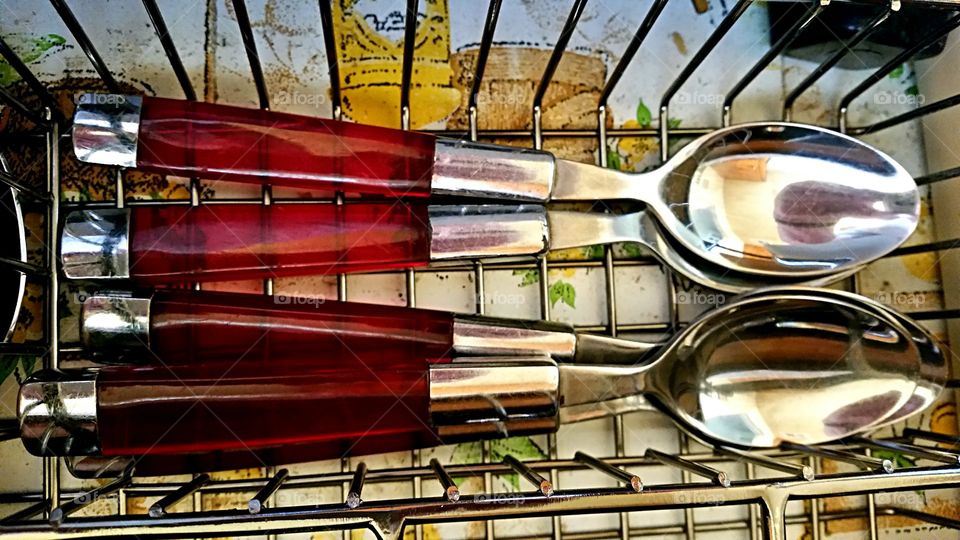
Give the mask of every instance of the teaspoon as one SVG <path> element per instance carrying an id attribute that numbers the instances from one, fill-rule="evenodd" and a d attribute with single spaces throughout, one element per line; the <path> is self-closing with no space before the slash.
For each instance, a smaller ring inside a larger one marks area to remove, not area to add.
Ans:
<path id="1" fill-rule="evenodd" d="M 317 354 L 276 367 L 256 362 L 216 362 L 183 366 L 109 366 L 94 372 L 40 372 L 22 385 L 18 405 L 22 437 L 28 450 L 39 455 L 118 455 L 169 454 L 263 448 L 292 444 L 315 444 L 317 460 L 341 454 L 401 450 L 457 440 L 551 432 L 560 424 L 646 408 L 642 395 L 690 433 L 709 442 L 746 447 L 774 447 L 783 442 L 815 444 L 839 439 L 875 428 L 915 394 L 921 361 L 911 335 L 853 298 L 842 301 L 798 295 L 770 293 L 743 299 L 701 316 L 642 365 L 557 363 L 545 357 L 460 357 L 441 363 L 399 360 L 387 370 L 368 370 L 365 361 L 382 362 L 383 350 L 350 362 L 325 363 Z"/>
<path id="2" fill-rule="evenodd" d="M 547 152 L 437 138 L 432 135 L 224 105 L 137 96 L 87 94 L 80 97 L 72 132 L 75 153 L 80 160 L 179 175 L 403 197 L 451 196 L 524 202 L 631 200 L 645 202 L 666 232 L 699 258 L 736 272 L 797 279 L 828 275 L 865 264 L 895 249 L 914 231 L 920 214 L 917 184 L 905 170 L 886 154 L 853 138 L 820 127 L 780 122 L 746 124 L 719 129 L 690 142 L 656 171 L 629 173 L 558 159 Z M 580 238 L 578 245 L 609 242 L 602 236 Z"/>

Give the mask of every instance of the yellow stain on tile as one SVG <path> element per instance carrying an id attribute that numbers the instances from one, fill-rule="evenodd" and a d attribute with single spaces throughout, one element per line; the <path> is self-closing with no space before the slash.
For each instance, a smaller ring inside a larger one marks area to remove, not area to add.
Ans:
<path id="1" fill-rule="evenodd" d="M 617 143 L 617 151 L 621 155 L 623 162 L 622 170 L 632 170 L 648 156 L 658 151 L 658 144 L 656 139 L 651 137 L 621 137 Z M 625 121 L 622 126 L 625 129 L 639 129 L 650 126 L 641 126 L 636 119 L 631 118 Z"/>
<path id="2" fill-rule="evenodd" d="M 258 478 L 263 477 L 263 469 L 259 468 L 246 468 L 248 469 L 243 469 L 224 471 L 220 471 L 209 473 L 212 480 L 240 480 Z"/>
<path id="3" fill-rule="evenodd" d="M 938 263 L 939 257 L 937 252 L 928 252 L 906 255 L 901 259 L 906 270 L 919 279 L 929 282 L 934 283 L 939 280 L 939 267 Z"/>
<path id="4" fill-rule="evenodd" d="M 562 278 L 560 277 L 570 278 L 574 277 L 576 273 L 576 268 L 562 268 L 558 269 L 550 269 L 548 273 L 550 278 Z"/>
<path id="5" fill-rule="evenodd" d="M 442 540 L 439 532 L 435 526 L 431 524 L 425 524 L 422 526 L 423 532 L 422 536 L 423 540 Z M 409 526 L 404 531 L 404 540 L 416 540 L 415 527 Z"/>
<path id="6" fill-rule="evenodd" d="M 931 413 L 930 418 L 930 430 L 937 433 L 955 436 L 959 434 L 958 431 L 957 405 L 955 402 L 943 402 L 936 406 Z"/>
<path id="7" fill-rule="evenodd" d="M 548 253 L 546 258 L 550 261 L 583 260 L 585 258 L 583 248 L 577 247 L 576 248 L 572 248 L 553 250 Z"/>
<path id="8" fill-rule="evenodd" d="M 344 112 L 351 118 L 360 123 L 395 127 L 399 124 L 403 55 L 404 44 L 402 35 L 405 19 L 392 13 L 362 13 L 356 2 L 352 0 L 337 0 L 333 5 L 336 52 L 340 65 L 342 95 Z M 453 86 L 453 72 L 450 62 L 450 27 L 447 0 L 428 0 L 421 3 L 424 17 L 418 20 L 410 95 L 410 127 L 416 129 L 446 118 L 457 108 L 461 100 L 461 92 Z M 399 34 L 399 39 L 389 36 Z"/>
<path id="9" fill-rule="evenodd" d="M 936 251 L 909 255 L 902 257 L 903 265 L 908 272 L 919 279 L 932 283 L 936 283 L 940 280 L 939 263 L 939 257 Z M 920 217 L 916 230 L 904 245 L 907 245 L 933 241 L 935 237 L 933 233 L 930 205 L 928 199 L 922 197 L 920 207 Z"/>
<path id="10" fill-rule="evenodd" d="M 677 50 L 681 55 L 685 56 L 689 53 L 684 39 L 682 35 L 678 32 L 674 31 L 675 32 L 671 32 L 670 36 Z"/>

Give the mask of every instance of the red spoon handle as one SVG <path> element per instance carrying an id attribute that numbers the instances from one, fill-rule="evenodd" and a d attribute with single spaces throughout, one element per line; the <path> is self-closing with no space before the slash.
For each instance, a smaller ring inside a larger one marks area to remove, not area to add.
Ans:
<path id="1" fill-rule="evenodd" d="M 555 159 L 550 153 L 448 139 L 439 139 L 431 135 L 319 118 L 218 104 L 148 97 L 105 94 L 87 94 L 80 96 L 72 130 L 73 149 L 80 160 L 95 163 L 133 167 L 166 174 L 355 193 L 421 197 L 437 194 L 542 202 L 549 200 L 556 170 Z"/>
<path id="2" fill-rule="evenodd" d="M 304 443 L 318 444 L 315 459 L 333 458 L 350 453 L 351 447 L 370 436 L 383 444 L 368 451 L 382 452 L 434 445 L 439 441 L 429 424 L 427 372 L 422 358 L 417 360 L 418 369 L 413 369 L 402 358 L 393 368 L 373 371 L 355 362 L 324 368 L 306 365 L 284 367 L 225 362 L 178 368 L 155 366 L 105 368 L 97 377 L 97 415 L 99 440 L 103 455 L 171 454 L 263 448 Z"/>
<path id="3" fill-rule="evenodd" d="M 430 260 L 430 231 L 426 207 L 392 203 L 334 205 L 330 204 L 224 205 L 138 207 L 131 209 L 129 226 L 130 276 L 141 284 L 274 277 L 286 275 L 325 274 L 426 265 Z"/>
<path id="4" fill-rule="evenodd" d="M 149 346 L 159 359 L 168 364 L 191 364 L 221 360 L 263 361 L 278 362 L 296 361 L 334 367 L 356 363 L 362 356 L 373 369 L 387 364 L 402 356 L 414 363 L 425 358 L 440 359 L 449 358 L 453 345 L 453 314 L 445 312 L 401 307 L 282 296 L 222 293 L 203 291 L 157 290 L 149 301 Z M 85 313 L 103 308 L 84 305 Z M 102 296 L 91 300 L 110 301 Z"/>
<path id="5" fill-rule="evenodd" d="M 59 247 L 65 275 L 72 279 L 124 278 L 142 285 L 238 279 L 259 279 L 283 276 L 327 274 L 415 267 L 439 260 L 540 254 L 549 248 L 549 223 L 546 209 L 539 205 L 426 205 L 399 201 L 335 205 L 321 203 L 225 204 L 137 206 L 132 208 L 80 210 L 66 214 Z"/>
<path id="6" fill-rule="evenodd" d="M 429 196 L 434 154 L 435 137 L 420 132 L 409 132 L 326 119 L 208 103 L 144 97 L 142 107 L 136 159 L 138 168 L 167 174 L 291 186 L 305 188 L 380 194 L 394 196 Z"/>
<path id="7" fill-rule="evenodd" d="M 35 455 L 90 455 L 109 456 L 197 454 L 263 450 L 263 458 L 275 463 L 291 459 L 328 459 L 352 454 L 414 449 L 452 441 L 551 432 L 558 428 L 560 402 L 560 368 L 540 355 L 495 357 L 438 363 L 397 350 L 387 349 L 357 357 L 353 362 L 317 362 L 324 352 L 303 361 L 269 362 L 222 361 L 188 365 L 109 366 L 96 371 L 38 371 L 22 384 L 17 405 L 24 447 Z"/>

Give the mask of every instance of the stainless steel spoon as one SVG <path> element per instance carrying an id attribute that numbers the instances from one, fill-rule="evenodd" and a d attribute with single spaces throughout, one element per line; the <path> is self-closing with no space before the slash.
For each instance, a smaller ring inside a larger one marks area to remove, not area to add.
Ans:
<path id="1" fill-rule="evenodd" d="M 574 421 L 645 408 L 640 394 L 694 435 L 706 441 L 749 447 L 772 447 L 784 442 L 821 443 L 877 427 L 898 411 L 914 396 L 919 381 L 930 386 L 912 335 L 895 322 L 878 316 L 874 308 L 854 295 L 841 300 L 769 291 L 723 306 L 697 319 L 658 352 L 656 360 L 637 367 L 562 365 L 563 421 Z"/>
<path id="2" fill-rule="evenodd" d="M 904 168 L 887 155 L 851 137 L 814 126 L 785 123 L 754 123 L 724 128 L 700 137 L 684 147 L 659 169 L 641 174 L 631 174 L 558 160 L 558 179 L 550 200 L 633 199 L 645 202 L 668 232 L 694 253 L 729 270 L 772 276 L 820 276 L 869 262 L 897 247 L 914 231 L 920 213 L 917 185 Z"/>
<path id="3" fill-rule="evenodd" d="M 949 369 L 946 357 L 938 342 L 922 325 L 896 310 L 864 296 L 841 290 L 794 286 L 778 288 L 777 292 L 782 293 L 807 295 L 813 298 L 822 298 L 852 301 L 865 308 L 873 309 L 877 316 L 886 317 L 900 325 L 910 334 L 920 358 L 920 374 L 916 379 L 917 387 L 914 393 L 901 408 L 895 411 L 885 420 L 875 427 L 880 428 L 896 423 L 928 408 L 938 397 L 945 387 L 949 374 Z M 767 291 L 760 289 L 742 297 L 764 295 Z"/>
<path id="4" fill-rule="evenodd" d="M 718 129 L 689 143 L 658 170 L 638 175 L 555 158 L 551 153 L 437 138 L 429 135 L 238 107 L 146 97 L 87 94 L 80 98 L 74 121 L 73 139 L 76 156 L 83 161 L 136 167 L 183 176 L 213 174 L 220 179 L 397 196 L 453 196 L 507 200 L 517 202 L 585 201 L 630 199 L 645 202 L 667 232 L 697 256 L 725 268 L 747 274 L 801 278 L 823 276 L 865 264 L 899 246 L 914 230 L 920 213 L 917 186 L 908 173 L 889 156 L 853 138 L 820 127 L 778 122 L 747 124 Z M 615 241 L 602 234 L 578 239 L 581 245 Z M 634 231 L 638 226 L 622 219 L 619 225 Z M 551 223 L 551 234 L 564 229 Z M 550 247 L 571 245 L 560 241 Z"/>
<path id="5" fill-rule="evenodd" d="M 378 440 L 375 451 L 399 450 L 412 444 L 553 431 L 557 425 L 646 408 L 644 397 L 694 435 L 709 442 L 746 447 L 772 447 L 784 442 L 811 444 L 826 442 L 870 430 L 901 409 L 915 393 L 918 378 L 926 377 L 912 335 L 854 297 L 841 300 L 769 292 L 749 297 L 702 315 L 660 350 L 655 359 L 636 366 L 552 362 L 545 357 L 459 358 L 449 363 L 424 365 L 423 361 L 380 374 L 416 385 L 416 394 L 404 397 L 405 409 L 398 412 L 414 436 Z M 314 366 L 307 370 L 275 370 L 240 363 L 236 365 L 170 366 L 115 366 L 80 374 L 39 373 L 22 386 L 18 405 L 24 443 L 35 454 L 130 453 L 175 453 L 187 448 L 230 450 L 240 436 L 250 448 L 291 443 L 318 443 L 315 460 L 338 454 L 380 419 L 379 399 L 398 399 L 380 386 L 391 383 L 375 378 L 361 365 Z M 278 408 L 300 411 L 295 422 L 270 422 Z M 131 418 L 151 418 L 129 430 L 124 427 Z M 336 422 L 321 411 L 343 411 Z M 215 380 L 216 392 L 208 395 L 210 382 Z M 211 413 L 220 423 L 206 421 Z"/>

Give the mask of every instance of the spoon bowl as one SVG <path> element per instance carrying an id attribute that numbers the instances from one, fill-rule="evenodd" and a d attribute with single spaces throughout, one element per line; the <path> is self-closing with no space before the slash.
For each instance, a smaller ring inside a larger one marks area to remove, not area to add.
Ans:
<path id="1" fill-rule="evenodd" d="M 910 332 L 855 297 L 840 299 L 768 291 L 764 294 L 747 297 L 700 317 L 666 344 L 654 360 L 640 366 L 561 366 L 565 400 L 561 417 L 585 419 L 584 407 L 592 406 L 598 415 L 629 410 L 631 405 L 638 406 L 640 394 L 695 436 L 704 440 L 743 447 L 775 447 L 784 442 L 816 445 L 873 429 L 901 410 L 916 393 L 918 379 L 928 376 L 921 368 L 922 358 Z"/>
<path id="2" fill-rule="evenodd" d="M 914 180 L 902 167 L 886 155 L 850 137 L 817 127 L 791 124 L 749 124 L 720 130 L 691 143 L 669 161 L 651 208 L 682 243 L 711 261 L 731 269 L 742 269 L 761 274 L 824 275 L 873 260 L 901 244 L 915 229 L 919 214 L 919 194 Z"/>
<path id="3" fill-rule="evenodd" d="M 914 393 L 901 408 L 893 412 L 890 416 L 875 427 L 879 428 L 890 425 L 905 419 L 929 407 L 938 397 L 945 387 L 949 375 L 946 357 L 937 340 L 921 325 L 909 317 L 872 299 L 846 291 L 799 286 L 785 288 L 777 288 L 778 293 L 804 294 L 814 297 L 857 302 L 865 308 L 873 309 L 878 317 L 886 317 L 900 325 L 909 333 L 918 352 L 920 361 L 919 367 L 920 371 L 916 379 L 917 387 Z M 764 290 L 757 290 L 749 295 L 763 294 Z"/>
<path id="4" fill-rule="evenodd" d="M 649 248 L 660 261 L 679 275 L 697 284 L 728 293 L 739 294 L 771 288 L 797 287 L 812 290 L 844 279 L 861 270 L 863 266 L 849 266 L 830 274 L 814 276 L 772 275 L 761 275 L 736 271 L 701 258 L 671 236 L 648 211 L 640 212 L 640 222 L 642 243 Z"/>
<path id="5" fill-rule="evenodd" d="M 648 209 L 622 214 L 612 214 L 551 209 L 548 213 L 551 233 L 551 246 L 556 249 L 596 245 L 601 238 L 603 243 L 628 242 L 638 243 L 648 248 L 653 256 L 671 270 L 691 281 L 716 290 L 731 293 L 741 293 L 772 286 L 823 286 L 847 277 L 860 270 L 862 266 L 849 266 L 828 274 L 812 276 L 786 274 L 764 275 L 733 270 L 700 257 L 672 236 Z"/>
<path id="6" fill-rule="evenodd" d="M 856 139 L 821 127 L 790 123 L 770 122 L 739 125 L 716 130 L 689 143 L 660 168 L 641 174 L 626 173 L 558 160 L 558 180 L 550 200 L 634 199 L 646 203 L 666 232 L 697 257 L 732 271 L 769 277 L 806 278 L 835 274 L 867 263 L 895 249 L 913 233 L 919 218 L 919 195 L 916 183 L 906 170 L 886 154 Z"/>

